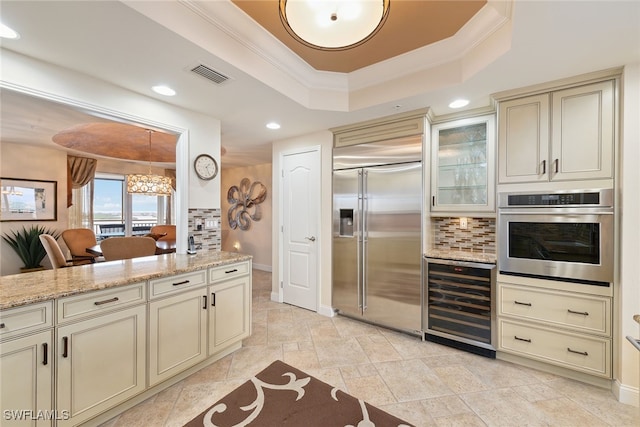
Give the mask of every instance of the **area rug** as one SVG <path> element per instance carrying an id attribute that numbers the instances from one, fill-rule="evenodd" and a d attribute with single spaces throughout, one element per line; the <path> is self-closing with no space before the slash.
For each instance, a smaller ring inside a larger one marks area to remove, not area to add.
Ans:
<path id="1" fill-rule="evenodd" d="M 188 423 L 184 427 L 202 426 L 206 427 L 257 426 L 264 427 L 297 426 L 313 427 L 350 426 L 366 427 L 409 426 L 412 425 L 335 388 L 305 373 L 278 360 L 221 399 Z"/>

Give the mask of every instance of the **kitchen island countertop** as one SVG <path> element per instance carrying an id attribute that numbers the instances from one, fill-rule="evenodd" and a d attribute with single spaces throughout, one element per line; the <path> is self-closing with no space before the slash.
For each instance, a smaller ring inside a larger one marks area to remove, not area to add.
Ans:
<path id="1" fill-rule="evenodd" d="M 103 262 L 88 265 L 4 276 L 0 276 L 0 309 L 6 309 L 92 291 L 135 283 L 151 279 L 173 275 L 250 260 L 251 256 L 231 252 L 217 251 L 208 251 L 194 255 L 178 254 L 170 254 L 137 258 L 127 260 Z"/>
<path id="2" fill-rule="evenodd" d="M 448 259 L 450 260 L 496 264 L 496 254 L 490 253 L 455 250 L 440 248 L 433 248 L 426 251 L 425 256 L 429 258 Z"/>

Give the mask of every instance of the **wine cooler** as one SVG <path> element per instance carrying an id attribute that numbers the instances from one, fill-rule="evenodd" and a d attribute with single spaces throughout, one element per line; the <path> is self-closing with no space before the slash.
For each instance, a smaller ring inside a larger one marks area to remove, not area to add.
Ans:
<path id="1" fill-rule="evenodd" d="M 495 264 L 489 264 L 430 258 L 425 258 L 424 279 L 423 329 L 425 333 L 425 340 L 440 343 L 495 359 Z"/>

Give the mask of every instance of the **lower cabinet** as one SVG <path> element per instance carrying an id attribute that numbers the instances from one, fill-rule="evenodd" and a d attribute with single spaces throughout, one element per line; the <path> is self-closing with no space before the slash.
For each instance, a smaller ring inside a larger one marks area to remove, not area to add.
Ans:
<path id="1" fill-rule="evenodd" d="M 209 325 L 208 354 L 211 355 L 251 335 L 251 277 L 248 275 L 243 277 L 224 282 L 216 285 L 209 286 L 209 296 L 211 300 L 208 319 Z"/>
<path id="2" fill-rule="evenodd" d="M 207 314 L 208 304 L 205 286 L 188 291 L 182 292 L 166 298 L 149 302 L 149 380 L 150 386 L 157 384 L 186 369 L 198 363 L 207 357 Z"/>
<path id="3" fill-rule="evenodd" d="M 555 290 L 498 282 L 498 350 L 600 377 L 612 378 L 611 298 L 605 296 Z"/>
<path id="4" fill-rule="evenodd" d="M 0 399 L 2 411 L 0 425 L 5 426 L 51 426 L 54 418 L 67 416 L 63 413 L 54 411 L 52 388 L 53 381 L 52 338 L 52 332 L 50 329 L 42 332 L 4 342 L 0 346 Z"/>
<path id="5" fill-rule="evenodd" d="M 145 390 L 146 370 L 146 306 L 144 304 L 67 325 L 58 327 L 57 332 L 57 384 L 56 391 L 58 411 L 68 411 L 70 419 L 58 421 L 57 426 L 71 426 L 87 420 Z"/>

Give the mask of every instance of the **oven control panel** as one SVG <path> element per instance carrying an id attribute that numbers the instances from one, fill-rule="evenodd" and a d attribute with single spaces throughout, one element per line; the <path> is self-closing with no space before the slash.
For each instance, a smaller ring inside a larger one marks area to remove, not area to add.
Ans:
<path id="1" fill-rule="evenodd" d="M 612 206 L 611 200 L 612 198 L 612 190 L 608 189 L 599 190 L 572 192 L 544 193 L 502 193 L 500 199 L 500 207 L 532 207 L 539 206 L 543 207 L 554 206 Z"/>

